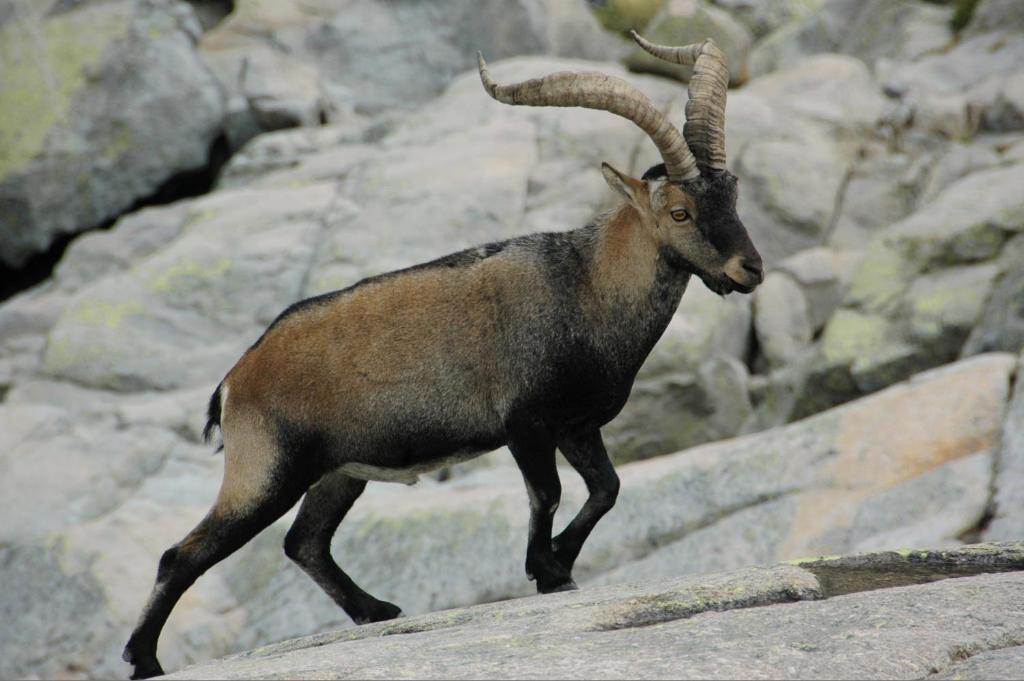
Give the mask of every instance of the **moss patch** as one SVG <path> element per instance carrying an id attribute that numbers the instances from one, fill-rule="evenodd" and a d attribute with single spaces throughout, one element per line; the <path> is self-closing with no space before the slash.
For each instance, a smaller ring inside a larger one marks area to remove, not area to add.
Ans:
<path id="1" fill-rule="evenodd" d="M 157 274 L 150 284 L 151 290 L 163 294 L 183 295 L 207 286 L 208 282 L 221 278 L 231 269 L 232 259 L 223 256 L 212 263 L 203 263 L 191 260 L 181 259 Z"/>
<path id="2" fill-rule="evenodd" d="M 822 350 L 825 361 L 828 365 L 848 365 L 863 356 L 869 355 L 888 343 L 895 333 L 889 321 L 881 317 L 847 309 L 842 309 L 836 312 L 826 328 L 822 344 Z"/>
<path id="3" fill-rule="evenodd" d="M 119 3 L 87 7 L 51 17 L 41 24 L 13 20 L 0 30 L 0 130 L 0 178 L 8 176 L 40 154 L 51 129 L 68 117 L 75 94 L 85 86 L 90 71 L 98 67 L 107 45 L 127 32 L 130 7 Z"/>
<path id="4" fill-rule="evenodd" d="M 871 248 L 853 277 L 846 299 L 846 304 L 858 307 L 870 311 L 882 311 L 891 308 L 905 291 L 907 284 L 917 273 L 917 268 L 903 258 L 898 251 L 884 244 L 878 243 Z"/>
<path id="5" fill-rule="evenodd" d="M 608 30 L 621 33 L 626 33 L 630 30 L 642 31 L 665 4 L 665 0 L 609 0 L 601 6 L 594 8 L 594 13 L 600 23 Z"/>
<path id="6" fill-rule="evenodd" d="M 963 29 L 970 23 L 979 0 L 954 0 L 954 12 L 950 22 L 952 30 L 957 33 Z"/>
<path id="7" fill-rule="evenodd" d="M 77 321 L 90 326 L 102 326 L 112 329 L 118 329 L 125 318 L 141 312 L 143 308 L 139 301 L 113 302 L 96 299 L 87 299 L 81 301 L 77 307 L 73 309 L 72 314 Z"/>

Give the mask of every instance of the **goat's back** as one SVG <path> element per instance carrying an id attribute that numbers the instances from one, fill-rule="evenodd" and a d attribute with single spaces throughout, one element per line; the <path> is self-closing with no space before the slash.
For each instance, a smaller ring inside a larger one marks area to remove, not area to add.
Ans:
<path id="1" fill-rule="evenodd" d="M 450 448 L 490 448 L 503 443 L 505 418 L 525 388 L 524 366 L 544 361 L 547 330 L 563 305 L 529 241 L 522 240 L 465 251 L 416 267 L 360 282 L 354 287 L 303 301 L 282 314 L 231 370 L 225 380 L 225 446 L 230 448 L 230 413 L 258 414 L 266 427 L 299 429 L 329 440 L 332 449 L 348 450 L 344 456 L 380 465 L 407 466 L 410 458 L 445 456 Z M 243 418 L 248 428 L 255 421 Z"/>

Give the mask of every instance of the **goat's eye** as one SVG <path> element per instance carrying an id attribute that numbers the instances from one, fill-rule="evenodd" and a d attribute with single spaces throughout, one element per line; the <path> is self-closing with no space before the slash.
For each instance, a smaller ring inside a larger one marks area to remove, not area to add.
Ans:
<path id="1" fill-rule="evenodd" d="M 680 222 L 684 222 L 690 219 L 689 213 L 684 209 L 676 209 L 671 211 L 671 216 L 675 221 Z"/>

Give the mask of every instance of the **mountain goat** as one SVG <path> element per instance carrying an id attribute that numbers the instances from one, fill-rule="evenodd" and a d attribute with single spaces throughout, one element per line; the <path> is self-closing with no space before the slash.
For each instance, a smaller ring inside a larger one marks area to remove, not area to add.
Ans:
<path id="1" fill-rule="evenodd" d="M 329 542 L 368 480 L 411 481 L 424 472 L 507 444 L 521 472 L 531 501 L 526 571 L 543 593 L 575 588 L 571 569 L 589 533 L 615 503 L 620 483 L 603 445 L 600 429 L 622 410 L 638 371 L 674 314 L 692 274 L 717 293 L 750 292 L 763 280 L 762 262 L 736 212 L 737 180 L 725 167 L 724 113 L 728 76 L 722 53 L 712 41 L 676 48 L 653 45 L 634 36 L 648 52 L 672 61 L 694 65 L 682 135 L 645 95 L 622 79 L 597 73 L 558 73 L 512 85 L 497 85 L 480 56 L 480 75 L 486 92 L 500 103 L 536 106 L 575 106 L 608 111 L 631 120 L 647 133 L 665 161 L 636 180 L 604 163 L 603 178 L 622 197 L 619 205 L 579 230 L 523 236 L 458 252 L 424 264 L 363 280 L 349 288 L 304 300 L 286 309 L 228 372 L 212 396 L 205 435 L 220 426 L 226 467 L 220 493 L 205 519 L 160 559 L 155 586 L 123 654 L 137 679 L 163 673 L 156 656 L 159 633 L 176 602 L 201 574 L 242 546 L 305 496 L 283 549 L 358 624 L 398 617 L 400 608 L 366 593 L 332 560 Z M 585 480 L 590 496 L 566 528 L 552 539 L 552 519 L 560 497 L 556 447 Z"/>

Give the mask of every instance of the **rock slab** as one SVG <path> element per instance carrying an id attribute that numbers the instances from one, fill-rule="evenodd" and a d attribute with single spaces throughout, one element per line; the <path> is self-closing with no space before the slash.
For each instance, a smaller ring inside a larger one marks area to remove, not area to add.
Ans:
<path id="1" fill-rule="evenodd" d="M 826 561 L 836 565 L 870 565 L 868 576 L 875 570 L 911 576 L 911 584 L 874 588 L 870 581 L 861 584 L 868 589 L 830 598 L 812 570 L 790 565 L 644 583 L 617 585 L 454 610 L 290 641 L 184 670 L 168 678 L 803 678 L 919 678 L 940 673 L 942 678 L 1018 678 L 1012 662 L 1019 659 L 1024 639 L 1024 543 L 981 545 L 943 554 L 940 563 L 990 570 L 994 562 L 1004 562 L 1007 574 L 990 573 L 913 585 L 917 563 L 928 558 L 928 553 L 888 553 Z"/>

